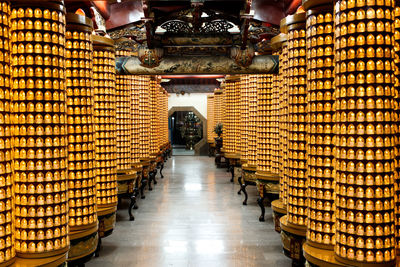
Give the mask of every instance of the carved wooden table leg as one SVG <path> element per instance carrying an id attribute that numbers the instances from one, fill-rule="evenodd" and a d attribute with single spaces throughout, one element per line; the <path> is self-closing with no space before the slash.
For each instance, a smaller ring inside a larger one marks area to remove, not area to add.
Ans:
<path id="1" fill-rule="evenodd" d="M 140 207 L 137 205 L 137 201 L 136 200 L 139 194 L 139 189 L 137 188 L 136 187 L 134 193 L 135 199 L 135 201 L 133 209 L 137 209 Z"/>
<path id="2" fill-rule="evenodd" d="M 136 201 L 136 197 L 134 193 L 130 196 L 130 204 L 128 209 L 129 219 L 130 221 L 134 221 L 135 219 L 132 213 L 132 209 L 135 207 Z"/>
<path id="3" fill-rule="evenodd" d="M 99 253 L 101 248 L 102 238 L 101 240 L 100 235 L 98 239 L 98 243 L 95 253 L 95 257 L 99 257 L 100 255 Z"/>
<path id="4" fill-rule="evenodd" d="M 157 172 L 157 168 L 155 168 L 153 172 L 154 173 L 153 176 L 153 180 L 155 186 L 157 183 L 158 183 L 156 179 Z"/>
<path id="5" fill-rule="evenodd" d="M 248 184 L 246 181 L 241 185 L 241 189 L 245 196 L 245 198 L 243 202 L 243 205 L 247 205 L 248 195 L 246 188 Z"/>
<path id="6" fill-rule="evenodd" d="M 261 214 L 259 218 L 260 223 L 261 222 L 265 221 L 265 211 L 264 200 L 264 196 L 260 196 L 257 201 L 258 204 L 261 209 Z"/>
<path id="7" fill-rule="evenodd" d="M 232 182 L 233 184 L 234 180 L 234 165 L 230 165 L 229 167 L 229 171 L 231 174 L 231 178 L 230 182 Z"/>
<path id="8" fill-rule="evenodd" d="M 148 183 L 148 187 L 149 191 L 152 191 L 153 189 L 151 184 L 152 182 L 153 177 L 152 176 L 153 172 L 151 172 L 153 171 L 149 172 Z"/>
<path id="9" fill-rule="evenodd" d="M 246 189 L 248 185 L 252 185 L 255 186 L 256 184 L 256 176 L 255 178 L 256 167 L 252 165 L 246 163 L 242 165 L 242 170 L 241 185 L 240 183 L 241 188 L 241 192 L 243 192 L 245 197 L 243 202 L 242 204 L 247 206 L 248 194 Z"/>
<path id="10" fill-rule="evenodd" d="M 160 170 L 160 171 L 161 178 L 165 178 L 164 177 L 162 173 L 164 167 L 164 163 L 161 163 Z"/>
<path id="11" fill-rule="evenodd" d="M 141 159 L 142 169 L 142 178 L 140 190 L 141 195 L 141 199 L 144 199 L 145 197 L 144 192 L 146 187 L 150 181 L 150 164 L 151 164 L 149 159 L 145 158 L 146 159 Z"/>
<path id="12" fill-rule="evenodd" d="M 141 199 L 145 199 L 145 197 L 144 190 L 147 184 L 147 179 L 142 179 L 141 188 L 140 186 L 140 191 Z"/>
<path id="13" fill-rule="evenodd" d="M 140 193 L 140 188 L 139 188 L 141 180 L 142 180 L 141 173 L 140 171 L 138 174 L 138 178 L 135 183 L 134 192 L 134 193 L 136 200 L 139 195 Z M 137 204 L 137 202 L 135 202 L 134 209 L 138 209 L 139 208 Z"/>
<path id="14" fill-rule="evenodd" d="M 273 173 L 262 171 L 258 171 L 255 173 L 256 177 L 256 184 L 259 194 L 260 197 L 257 202 L 261 209 L 262 214 L 261 215 L 259 219 L 260 221 L 264 221 L 265 210 L 264 203 L 264 199 L 267 199 L 269 204 L 278 197 L 279 197 L 279 179 L 280 179 L 279 175 Z"/>
<path id="15" fill-rule="evenodd" d="M 135 207 L 136 203 L 136 199 L 137 185 L 138 181 L 140 178 L 140 173 L 138 178 L 138 173 L 137 169 L 130 169 L 132 170 L 120 171 L 118 174 L 118 201 L 119 207 L 121 203 L 123 198 L 129 198 L 130 202 L 128 210 L 129 218 L 130 221 L 134 221 L 134 217 L 132 213 L 132 209 Z"/>
<path id="16" fill-rule="evenodd" d="M 242 191 L 242 182 L 243 184 L 242 180 L 242 176 L 239 176 L 238 178 L 238 182 L 240 187 L 239 192 L 238 190 L 237 194 L 240 195 Z"/>

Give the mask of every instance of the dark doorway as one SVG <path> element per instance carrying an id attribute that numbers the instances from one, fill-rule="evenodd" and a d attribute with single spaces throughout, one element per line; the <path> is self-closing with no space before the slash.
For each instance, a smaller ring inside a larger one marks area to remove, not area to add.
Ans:
<path id="1" fill-rule="evenodd" d="M 171 115 L 172 137 L 172 145 L 176 148 L 184 149 L 189 150 L 193 150 L 196 143 L 200 141 L 203 137 L 203 124 L 200 118 L 193 113 L 195 112 L 189 111 L 176 111 Z"/>

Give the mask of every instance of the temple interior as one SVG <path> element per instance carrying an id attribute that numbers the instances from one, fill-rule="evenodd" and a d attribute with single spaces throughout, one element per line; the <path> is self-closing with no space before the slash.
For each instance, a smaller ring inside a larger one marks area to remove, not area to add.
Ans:
<path id="1" fill-rule="evenodd" d="M 132 266 L 155 267 L 295 266 L 318 267 L 388 267 L 400 265 L 400 0 L 31 0 L 0 0 L 0 267 Z"/>

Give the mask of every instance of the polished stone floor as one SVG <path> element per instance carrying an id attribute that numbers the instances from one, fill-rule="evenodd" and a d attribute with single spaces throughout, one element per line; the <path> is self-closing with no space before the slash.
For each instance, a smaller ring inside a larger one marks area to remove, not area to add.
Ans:
<path id="1" fill-rule="evenodd" d="M 291 261 L 282 254 L 280 235 L 274 231 L 270 208 L 266 209 L 266 222 L 258 222 L 260 210 L 256 203 L 256 191 L 254 187 L 249 187 L 249 200 L 247 206 L 242 206 L 243 197 L 237 194 L 238 186 L 229 182 L 231 176 L 223 169 L 216 169 L 213 162 L 213 158 L 189 156 L 178 156 L 170 158 L 164 170 L 165 179 L 158 178 L 159 182 L 151 192 L 146 192 L 146 199 L 138 201 L 139 209 L 134 211 L 136 219 L 133 223 L 129 221 L 126 208 L 118 211 L 117 225 L 112 235 L 103 239 L 103 244 L 99 258 L 92 259 L 86 266 L 115 267 L 119 266 L 168 267 L 192 266 L 205 267 L 222 267 L 229 266 L 240 267 L 277 266 L 282 267 L 291 266 Z"/>
<path id="2" fill-rule="evenodd" d="M 172 154 L 174 156 L 194 156 L 195 154 L 195 150 L 187 150 L 184 148 L 174 148 Z"/>

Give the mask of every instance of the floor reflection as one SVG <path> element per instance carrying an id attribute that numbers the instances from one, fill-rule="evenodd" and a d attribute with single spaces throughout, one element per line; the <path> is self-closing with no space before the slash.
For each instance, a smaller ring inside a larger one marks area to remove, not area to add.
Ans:
<path id="1" fill-rule="evenodd" d="M 185 191 L 201 191 L 202 189 L 202 185 L 198 183 L 185 183 L 184 187 Z"/>
<path id="2" fill-rule="evenodd" d="M 164 248 L 164 250 L 168 253 L 186 253 L 188 250 L 188 241 L 177 241 L 170 240 L 166 242 L 168 243 L 167 244 Z"/>
<path id="3" fill-rule="evenodd" d="M 199 254 L 216 254 L 224 252 L 224 242 L 221 240 L 197 240 L 195 241 L 196 253 Z"/>
<path id="4" fill-rule="evenodd" d="M 134 211 L 136 221 L 130 222 L 127 215 L 127 202 L 122 203 L 125 208 L 118 211 L 118 220 L 116 228 L 111 236 L 103 239 L 103 247 L 100 253 L 100 257 L 89 262 L 87 266 L 115 267 L 119 266 L 164 267 L 196 267 L 221 267 L 230 266 L 246 267 L 277 266 L 282 267 L 291 266 L 290 260 L 283 255 L 280 235 L 275 232 L 270 208 L 266 208 L 266 222 L 258 222 L 260 210 L 256 202 L 257 194 L 255 187 L 248 187 L 249 198 L 247 207 L 242 205 L 243 196 L 237 194 L 238 186 L 230 183 L 230 174 L 224 169 L 215 169 L 214 158 L 190 156 L 177 156 L 171 158 L 167 163 L 163 171 L 165 178 L 161 179 L 157 176 L 158 183 L 151 192 L 146 192 L 146 199 L 138 201 L 139 209 Z"/>

